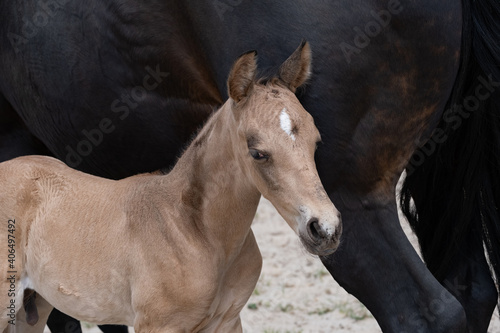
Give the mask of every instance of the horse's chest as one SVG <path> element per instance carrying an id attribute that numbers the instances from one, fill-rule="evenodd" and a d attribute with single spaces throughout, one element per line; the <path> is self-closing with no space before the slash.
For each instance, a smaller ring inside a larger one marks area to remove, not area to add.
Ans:
<path id="1" fill-rule="evenodd" d="M 137 313 L 138 317 L 143 317 L 142 313 L 147 313 L 148 317 L 163 318 L 161 326 L 192 332 L 211 332 L 234 331 L 231 326 L 239 323 L 239 314 L 253 291 L 259 276 L 261 261 L 259 252 L 255 252 L 254 243 L 249 246 L 245 246 L 243 251 L 231 260 L 230 264 L 222 265 L 215 254 L 198 253 L 196 264 L 184 262 L 182 266 L 176 266 L 177 269 L 169 268 L 171 275 L 168 273 L 163 275 L 163 281 L 158 280 L 152 285 L 161 286 L 162 291 L 147 295 L 143 294 L 144 302 Z M 167 268 L 161 271 L 166 272 Z"/>
<path id="2" fill-rule="evenodd" d="M 218 281 L 214 281 L 218 286 L 218 292 L 215 296 L 212 301 L 206 317 L 203 322 L 201 332 L 209 332 L 232 331 L 239 325 L 239 314 L 254 290 L 259 277 L 262 263 L 260 254 L 252 234 L 246 241 L 242 250 L 231 265 L 226 269 L 224 274 Z"/>
<path id="3" fill-rule="evenodd" d="M 218 281 L 213 281 L 213 284 L 218 286 L 218 292 L 205 298 L 205 314 L 193 330 L 193 332 L 211 332 L 234 331 L 228 328 L 238 323 L 239 314 L 254 289 L 255 284 L 253 279 L 247 275 L 236 279 L 232 276 L 230 277 L 225 276 L 224 278 Z"/>

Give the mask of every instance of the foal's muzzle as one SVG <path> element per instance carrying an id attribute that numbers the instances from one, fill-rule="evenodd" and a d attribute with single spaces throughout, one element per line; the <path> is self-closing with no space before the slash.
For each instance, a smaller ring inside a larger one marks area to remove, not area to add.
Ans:
<path id="1" fill-rule="evenodd" d="M 325 256 L 333 253 L 338 248 L 342 231 L 341 215 L 338 213 L 331 221 L 323 220 L 323 222 L 320 218 L 314 217 L 310 218 L 306 225 L 305 231 L 300 233 L 300 238 L 303 244 L 310 253 L 320 256 Z"/>

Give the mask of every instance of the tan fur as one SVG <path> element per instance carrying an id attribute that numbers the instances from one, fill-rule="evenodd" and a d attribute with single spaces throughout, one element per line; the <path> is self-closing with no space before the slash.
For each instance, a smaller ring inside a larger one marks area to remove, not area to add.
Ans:
<path id="1" fill-rule="evenodd" d="M 311 50 L 309 45 L 307 42 L 303 42 L 299 47 L 281 66 L 279 72 L 279 77 L 292 92 L 295 92 L 298 87 L 302 85 L 307 81 L 311 74 Z M 297 66 L 298 63 L 301 66 Z"/>
<path id="2" fill-rule="evenodd" d="M 152 174 L 140 175 L 117 181 L 100 178 L 71 169 L 56 159 L 39 156 L 22 157 L 0 164 L 0 219 L 4 228 L 1 244 L 7 244 L 6 224 L 9 219 L 16 220 L 16 310 L 22 307 L 22 281 L 29 281 L 37 293 L 36 304 L 44 304 L 37 326 L 43 325 L 51 305 L 78 319 L 100 324 L 108 323 L 134 325 L 136 332 L 242 332 L 239 313 L 254 289 L 260 273 L 261 257 L 250 227 L 261 193 L 270 200 L 299 236 L 308 250 L 316 254 L 330 254 L 338 245 L 340 234 L 340 217 L 321 185 L 314 162 L 315 143 L 320 137 L 311 117 L 302 107 L 293 93 L 280 85 L 261 85 L 251 82 L 254 86 L 249 94 L 238 102 L 230 100 L 212 117 L 168 175 Z M 9 304 L 7 276 L 7 252 L 4 248 L 0 253 L 0 305 L 0 330 L 7 326 L 7 311 L 4 304 Z M 287 109 L 296 132 L 294 142 L 280 127 L 279 113 L 283 108 Z M 240 67 L 237 63 L 230 74 L 231 81 L 254 75 L 255 66 Z M 324 238 L 313 237 L 307 226 L 312 217 L 326 233 Z M 254 161 L 248 148 L 259 149 L 269 154 L 269 161 Z"/>
<path id="3" fill-rule="evenodd" d="M 249 92 L 253 85 L 253 82 L 255 78 L 255 73 L 257 68 L 256 59 L 256 55 L 257 55 L 255 51 L 251 51 L 239 57 L 233 66 L 233 69 L 230 71 L 230 75 L 228 79 L 228 94 L 234 101 L 238 102 L 242 99 L 247 96 Z"/>

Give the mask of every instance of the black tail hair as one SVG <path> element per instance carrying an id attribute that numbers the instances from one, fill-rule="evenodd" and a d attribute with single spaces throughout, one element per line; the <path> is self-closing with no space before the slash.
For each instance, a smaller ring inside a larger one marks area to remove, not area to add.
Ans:
<path id="1" fill-rule="evenodd" d="M 496 0 L 462 0 L 463 20 L 463 31 L 460 69 L 451 95 L 439 127 L 446 133 L 447 139 L 437 147 L 432 155 L 426 157 L 423 163 L 417 167 L 409 165 L 407 169 L 408 174 L 401 192 L 401 206 L 411 225 L 418 236 L 423 256 L 428 267 L 438 280 L 443 281 L 449 268 L 449 264 L 459 256 L 467 256 L 467 244 L 484 241 L 488 254 L 494 277 L 497 282 L 500 275 L 500 171 L 500 87 L 495 85 L 486 86 L 488 81 L 500 82 L 500 2 Z M 467 118 L 459 113 L 459 107 L 467 107 L 472 110 Z M 429 151 L 428 147 L 417 152 L 421 156 Z M 479 85 L 484 85 L 479 99 L 477 95 Z M 474 96 L 479 103 L 472 106 Z M 485 85 L 490 94 L 486 97 Z"/>

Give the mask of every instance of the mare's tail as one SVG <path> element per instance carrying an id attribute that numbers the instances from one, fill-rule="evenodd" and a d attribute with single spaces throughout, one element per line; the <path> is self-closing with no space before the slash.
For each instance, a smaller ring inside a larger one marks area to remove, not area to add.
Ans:
<path id="1" fill-rule="evenodd" d="M 418 167 L 407 168 L 408 174 L 401 193 L 401 202 L 403 210 L 419 239 L 423 256 L 429 268 L 439 281 L 443 281 L 451 263 L 459 256 L 468 255 L 467 250 L 470 244 L 480 245 L 485 244 L 494 276 L 498 282 L 500 274 L 500 72 L 500 2 L 496 0 L 462 0 L 463 18 L 463 31 L 460 69 L 450 98 L 439 127 L 445 131 L 447 139 Z M 418 153 L 421 157 L 429 149 L 423 149 Z"/>

